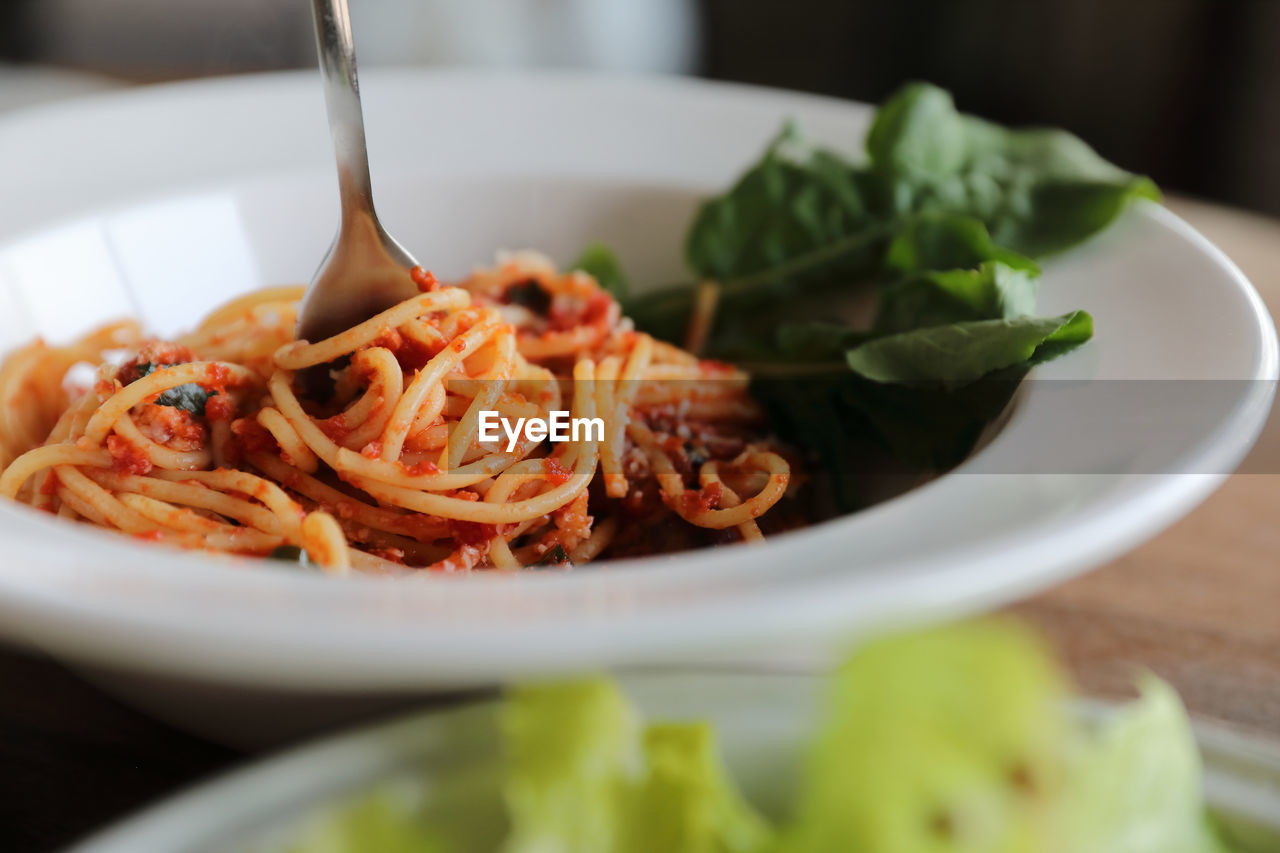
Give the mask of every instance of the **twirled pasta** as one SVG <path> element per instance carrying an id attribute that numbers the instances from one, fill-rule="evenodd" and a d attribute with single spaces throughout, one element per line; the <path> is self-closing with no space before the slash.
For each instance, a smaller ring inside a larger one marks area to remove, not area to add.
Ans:
<path id="1" fill-rule="evenodd" d="M 426 291 L 324 341 L 291 340 L 301 288 L 275 288 L 244 296 L 216 310 L 194 332 L 171 341 L 146 340 L 135 323 L 116 323 L 63 348 L 36 342 L 10 355 L 0 370 L 0 494 L 52 513 L 180 547 L 262 556 L 293 545 L 328 572 L 515 569 L 659 550 L 652 531 L 675 522 L 752 542 L 762 537 L 756 521 L 787 493 L 791 466 L 762 436 L 759 413 L 746 392 L 747 376 L 635 332 L 615 301 L 586 273 L 559 273 L 541 256 L 523 252 L 452 287 L 439 287 L 430 275 L 414 271 Z M 604 434 L 561 444 L 518 438 L 512 447 L 480 440 L 481 412 L 512 418 L 545 418 L 564 405 L 573 418 L 603 420 Z M 334 381 L 332 398 L 305 389 L 299 375 L 325 365 Z M 76 365 L 95 365 L 93 386 L 76 385 Z"/>

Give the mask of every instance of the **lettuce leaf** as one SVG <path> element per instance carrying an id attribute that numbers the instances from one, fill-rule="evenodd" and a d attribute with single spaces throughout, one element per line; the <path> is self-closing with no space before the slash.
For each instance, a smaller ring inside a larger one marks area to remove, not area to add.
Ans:
<path id="1" fill-rule="evenodd" d="M 1207 823 L 1203 811 L 1200 757 L 1185 711 L 1174 689 L 1150 674 L 1140 681 L 1141 698 L 1125 707 L 1083 738 L 1072 764 L 1062 803 L 1062 824 L 1068 850 L 1095 853 L 1222 853 L 1227 849 Z"/>
<path id="2" fill-rule="evenodd" d="M 1172 688 L 1150 675 L 1141 681 L 1141 698 L 1087 726 L 1068 713 L 1068 682 L 1039 638 L 1013 619 L 989 618 L 876 641 L 863 648 L 833 676 L 789 816 L 779 829 L 772 826 L 742 798 L 719 758 L 714 730 L 707 723 L 645 723 L 608 680 L 514 689 L 500 710 L 506 757 L 503 766 L 461 766 L 427 784 L 409 778 L 380 785 L 310 824 L 290 849 L 295 853 L 477 853 L 499 849 L 509 853 L 910 853 L 1229 853 L 1205 815 L 1199 756 L 1185 711 Z M 508 813 L 500 814 L 499 787 Z"/>
<path id="3" fill-rule="evenodd" d="M 496 764 L 475 761 L 429 781 L 411 775 L 384 781 L 303 824 L 289 853 L 490 853 L 499 847 L 507 828 L 498 792 L 501 782 Z"/>
<path id="4" fill-rule="evenodd" d="M 644 748 L 649 774 L 625 801 L 625 823 L 627 830 L 617 848 L 618 853 L 649 853 L 661 850 L 676 853 L 750 853 L 764 850 L 772 839 L 774 831 L 740 796 L 722 765 L 713 728 L 707 723 L 668 723 L 649 726 L 644 735 Z"/>
<path id="5" fill-rule="evenodd" d="M 762 848 L 771 836 L 766 823 L 743 801 L 720 765 L 713 731 L 705 724 L 666 724 L 643 729 L 633 709 L 613 685 L 606 681 L 515 689 L 508 699 L 503 724 L 509 758 L 505 790 L 512 830 L 504 848 L 507 853 L 639 853 L 660 850 L 670 853 L 751 853 Z"/>
<path id="6" fill-rule="evenodd" d="M 1013 622 L 989 620 L 880 641 L 863 649 L 835 675 L 821 725 L 810 749 L 804 786 L 798 793 L 795 819 L 780 848 L 781 853 L 823 853 L 840 850 L 885 853 L 1037 853 L 1054 849 L 1048 811 L 1062 780 L 1059 747 L 1069 731 L 1062 709 L 1066 682 L 1037 639 Z"/>
<path id="7" fill-rule="evenodd" d="M 408 853 L 453 853 L 439 838 L 433 828 L 423 822 L 412 792 L 389 785 L 381 785 L 356 798 L 307 825 L 292 848 L 291 853 Z"/>
<path id="8" fill-rule="evenodd" d="M 614 850 L 620 839 L 620 802 L 625 790 L 643 772 L 639 720 L 619 692 L 606 681 L 593 681 L 574 684 L 517 688 L 508 695 L 502 719 L 507 755 L 507 775 L 504 792 L 512 827 L 505 849 L 508 853 L 549 850 Z"/>

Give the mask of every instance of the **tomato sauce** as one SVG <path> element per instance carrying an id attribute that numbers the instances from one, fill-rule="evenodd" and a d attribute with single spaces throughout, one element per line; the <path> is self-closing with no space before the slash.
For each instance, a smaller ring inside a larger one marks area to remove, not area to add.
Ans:
<path id="1" fill-rule="evenodd" d="M 146 475 L 152 470 L 153 466 L 149 458 L 143 450 L 120 436 L 114 434 L 107 437 L 107 448 L 113 460 L 113 469 L 118 472 L 127 474 Z"/>
<path id="2" fill-rule="evenodd" d="M 405 474 L 409 476 L 420 476 L 438 474 L 440 471 L 439 465 L 430 459 L 425 459 L 406 467 L 403 463 L 398 463 Z"/>
<path id="3" fill-rule="evenodd" d="M 459 544 L 464 545 L 477 546 L 489 542 L 499 534 L 499 525 L 452 519 L 448 523 L 450 534 Z"/>
<path id="4" fill-rule="evenodd" d="M 116 374 L 116 378 L 124 385 L 130 384 L 143 376 L 147 364 L 154 368 L 186 363 L 196 360 L 196 355 L 188 348 L 168 341 L 149 341 L 142 346 L 135 357 L 121 365 Z"/>
<path id="5" fill-rule="evenodd" d="M 439 285 L 439 281 L 433 273 L 420 266 L 414 266 L 410 271 L 410 276 L 421 292 L 426 293 L 438 289 Z"/>
<path id="6" fill-rule="evenodd" d="M 207 429 L 203 424 L 194 419 L 190 413 L 183 409 L 162 405 L 148 405 L 143 408 L 138 417 L 137 426 L 151 440 L 179 451 L 192 451 L 204 447 L 207 439 Z"/>
<path id="7" fill-rule="evenodd" d="M 206 417 L 210 422 L 219 421 L 230 421 L 235 417 L 236 407 L 234 401 L 227 395 L 210 396 L 206 402 L 205 413 Z"/>
<path id="8" fill-rule="evenodd" d="M 201 384 L 211 394 L 225 394 L 226 387 L 231 379 L 231 372 L 224 364 L 212 363 L 206 367 L 204 380 Z"/>
<path id="9" fill-rule="evenodd" d="M 572 476 L 572 470 L 565 468 L 555 457 L 548 457 L 543 460 L 544 471 L 547 477 L 548 481 L 554 485 L 560 485 L 570 480 Z"/>
<path id="10" fill-rule="evenodd" d="M 249 418 L 241 418 L 232 422 L 231 431 L 237 447 L 248 454 L 259 453 L 278 453 L 280 449 L 278 444 L 270 432 L 260 425 L 256 420 Z"/>
<path id="11" fill-rule="evenodd" d="M 709 484 L 698 490 L 690 490 L 683 493 L 679 498 L 682 514 L 695 516 L 717 508 L 723 496 L 723 485 L 717 481 Z"/>
<path id="12" fill-rule="evenodd" d="M 319 421 L 316 424 L 321 431 L 336 444 L 341 444 L 350 432 L 346 424 L 345 413 L 340 413 L 330 418 Z"/>

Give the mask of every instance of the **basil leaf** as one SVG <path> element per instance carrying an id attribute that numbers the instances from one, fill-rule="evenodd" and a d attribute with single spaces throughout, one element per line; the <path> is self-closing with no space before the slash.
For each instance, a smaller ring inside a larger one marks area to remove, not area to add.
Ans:
<path id="1" fill-rule="evenodd" d="M 535 314 L 546 316 L 552 304 L 552 298 L 550 293 L 544 289 L 536 279 L 529 280 L 511 285 L 504 291 L 503 298 L 506 303 L 525 307 Z"/>
<path id="2" fill-rule="evenodd" d="M 533 564 L 534 568 L 571 568 L 573 564 L 571 562 L 568 554 L 562 545 L 556 544 L 543 555 L 543 556 L 537 563 Z"/>
<path id="3" fill-rule="evenodd" d="M 208 392 L 196 383 L 187 383 L 164 391 L 154 401 L 156 405 L 178 408 L 201 417 L 205 414 L 208 396 L 216 396 L 216 392 Z M 154 372 L 157 368 L 155 364 L 149 362 L 138 365 L 139 378 L 145 377 Z"/>
<path id="4" fill-rule="evenodd" d="M 626 297 L 629 287 L 627 278 L 616 256 L 611 249 L 602 243 L 597 242 L 588 245 L 570 267 L 573 270 L 580 270 L 592 276 L 602 288 L 620 300 Z"/>
<path id="5" fill-rule="evenodd" d="M 850 369 L 859 376 L 881 383 L 905 383 L 936 382 L 954 386 L 974 381 L 993 371 L 1020 364 L 1037 364 L 1066 353 L 1087 341 L 1092 335 L 1092 318 L 1083 310 L 1052 318 L 1020 317 L 957 323 L 913 330 L 872 340 L 846 352 L 846 361 Z"/>
<path id="6" fill-rule="evenodd" d="M 283 545 L 277 547 L 270 552 L 269 559 L 296 564 L 303 568 L 317 568 L 305 550 L 297 546 L 289 545 Z"/>
<path id="7" fill-rule="evenodd" d="M 209 396 L 216 395 L 216 392 L 208 392 L 197 384 L 187 383 L 167 390 L 158 396 L 154 403 L 158 405 L 178 408 L 198 416 L 204 416 Z"/>

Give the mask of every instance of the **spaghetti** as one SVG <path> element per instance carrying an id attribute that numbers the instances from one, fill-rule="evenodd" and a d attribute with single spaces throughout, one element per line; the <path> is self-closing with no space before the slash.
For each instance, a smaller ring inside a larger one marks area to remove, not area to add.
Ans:
<path id="1" fill-rule="evenodd" d="M 46 511 L 171 546 L 266 556 L 293 547 L 330 572 L 460 571 L 584 563 L 602 556 L 625 556 L 714 541 L 761 540 L 758 520 L 788 492 L 791 466 L 764 436 L 761 413 L 747 394 L 747 375 L 635 332 L 614 299 L 584 272 L 559 273 L 540 255 L 522 252 L 447 288 L 419 268 L 412 271 L 421 293 L 325 341 L 292 340 L 301 287 L 275 288 L 244 296 L 216 310 L 193 332 L 169 342 L 144 338 L 136 322 L 115 323 L 62 348 L 37 341 L 11 355 L 0 370 L 0 493 Z M 573 417 L 603 420 L 604 434 L 558 444 L 521 439 L 511 447 L 480 440 L 480 413 L 539 418 L 566 407 Z M 300 373 L 328 364 L 332 393 L 307 393 Z"/>

